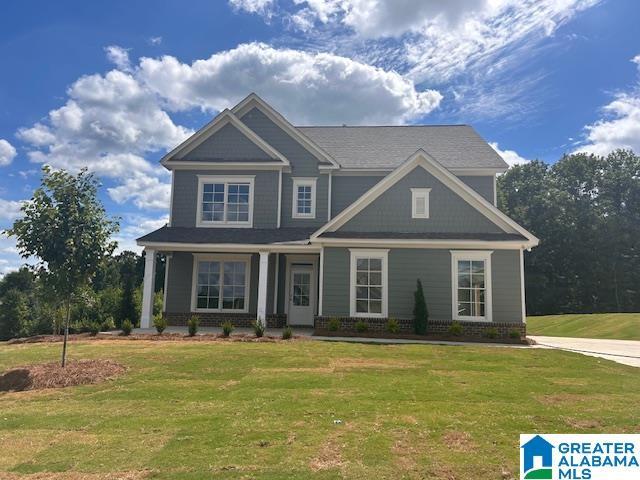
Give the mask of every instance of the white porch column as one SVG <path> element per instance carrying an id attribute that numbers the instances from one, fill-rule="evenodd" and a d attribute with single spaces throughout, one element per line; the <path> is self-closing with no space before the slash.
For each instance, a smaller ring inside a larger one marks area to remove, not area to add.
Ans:
<path id="1" fill-rule="evenodd" d="M 268 271 L 268 266 L 269 252 L 261 251 L 260 254 L 258 287 L 257 314 L 257 321 L 266 327 L 267 295 Z"/>
<path id="2" fill-rule="evenodd" d="M 143 281 L 143 294 L 141 311 L 140 326 L 142 328 L 150 328 L 152 325 L 154 294 L 155 268 L 156 268 L 155 260 L 156 252 L 155 250 L 145 249 L 145 267 Z"/>

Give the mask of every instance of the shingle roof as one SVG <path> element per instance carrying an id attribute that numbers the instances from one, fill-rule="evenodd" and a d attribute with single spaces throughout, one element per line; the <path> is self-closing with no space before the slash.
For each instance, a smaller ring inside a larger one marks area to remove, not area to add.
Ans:
<path id="1" fill-rule="evenodd" d="M 247 244 L 268 244 L 306 240 L 318 228 L 291 228 L 269 229 L 227 228 L 168 227 L 164 226 L 159 229 L 137 239 L 141 242 L 162 243 L 211 243 L 226 244 L 230 243 Z"/>
<path id="2" fill-rule="evenodd" d="M 330 238 L 361 239 L 383 239 L 436 240 L 468 240 L 491 241 L 511 241 L 526 240 L 526 237 L 519 234 L 503 233 L 445 233 L 435 232 L 413 233 L 391 232 L 350 232 L 338 230 L 334 232 L 324 232 L 319 237 Z"/>
<path id="3" fill-rule="evenodd" d="M 447 168 L 507 168 L 507 164 L 477 133 L 472 127 L 465 125 L 437 125 L 431 126 L 320 126 L 295 127 L 328 153 L 344 168 L 396 168 L 421 147 Z"/>

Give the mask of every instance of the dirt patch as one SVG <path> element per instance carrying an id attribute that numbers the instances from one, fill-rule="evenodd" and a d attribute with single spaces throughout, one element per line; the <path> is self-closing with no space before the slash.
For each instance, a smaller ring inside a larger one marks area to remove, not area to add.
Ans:
<path id="1" fill-rule="evenodd" d="M 472 440 L 471 436 L 468 432 L 460 431 L 448 431 L 443 435 L 442 439 L 444 443 L 449 449 L 460 452 L 468 452 L 474 449 L 475 445 Z"/>
<path id="2" fill-rule="evenodd" d="M 554 394 L 544 395 L 536 397 L 536 400 L 545 405 L 549 405 L 551 406 L 566 403 L 573 403 L 578 402 L 584 399 L 583 396 L 574 394 L 563 393 L 559 394 Z"/>
<path id="3" fill-rule="evenodd" d="M 133 334 L 125 336 L 118 332 L 104 332 L 98 335 L 94 336 L 87 333 L 69 335 L 68 341 L 125 341 L 129 340 L 164 341 L 212 342 L 241 342 L 264 343 L 274 343 L 309 340 L 307 336 L 298 336 L 294 335 L 292 339 L 284 340 L 279 336 L 264 336 L 259 338 L 247 333 L 243 334 L 237 334 L 225 337 L 221 334 L 206 333 L 190 336 L 180 333 L 171 333 L 155 334 L 149 333 Z M 62 342 L 64 336 L 58 335 L 39 335 L 37 336 L 12 339 L 6 342 L 7 345 L 23 344 L 30 343 L 43 343 Z"/>
<path id="4" fill-rule="evenodd" d="M 459 480 L 459 477 L 456 476 L 452 468 L 446 465 L 437 465 L 429 469 L 428 473 L 427 478 L 432 478 L 435 480 Z"/>
<path id="5" fill-rule="evenodd" d="M 568 417 L 563 419 L 566 425 L 573 428 L 582 430 L 589 429 L 593 429 L 601 427 L 603 425 L 600 421 L 593 419 L 577 419 Z"/>
<path id="6" fill-rule="evenodd" d="M 349 357 L 345 358 L 338 358 L 331 361 L 330 364 L 333 369 L 347 369 L 370 368 L 381 369 L 416 368 L 421 366 L 413 363 L 403 362 L 395 360 L 383 360 L 363 358 L 358 358 Z"/>
<path id="7" fill-rule="evenodd" d="M 44 472 L 29 474 L 15 474 L 7 472 L 0 472 L 0 478 L 8 480 L 140 480 L 148 477 L 153 472 L 147 471 L 125 471 L 127 472 L 104 473 L 70 472 Z"/>
<path id="8" fill-rule="evenodd" d="M 225 382 L 218 387 L 221 390 L 226 390 L 235 386 L 236 385 L 237 385 L 241 382 L 237 380 L 229 380 Z"/>
<path id="9" fill-rule="evenodd" d="M 54 388 L 60 388 L 79 385 L 100 383 L 125 372 L 124 366 L 112 360 L 82 360 L 78 361 L 69 361 L 64 369 L 58 363 L 36 364 L 13 368 L 4 372 L 0 377 L 0 392 L 35 390 Z"/>
<path id="10" fill-rule="evenodd" d="M 416 453 L 416 449 L 412 442 L 410 441 L 408 432 L 406 430 L 403 430 L 395 432 L 395 440 L 392 446 L 392 452 L 394 455 L 394 460 L 399 469 L 405 474 L 415 471 L 417 467 L 415 457 Z"/>
<path id="11" fill-rule="evenodd" d="M 341 452 L 343 447 L 341 443 L 341 433 L 330 435 L 318 451 L 318 455 L 309 462 L 310 469 L 315 472 L 343 467 L 344 463 Z"/>

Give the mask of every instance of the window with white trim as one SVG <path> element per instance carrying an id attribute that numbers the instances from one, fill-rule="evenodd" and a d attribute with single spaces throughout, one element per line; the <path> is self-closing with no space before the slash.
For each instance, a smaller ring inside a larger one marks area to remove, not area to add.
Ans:
<path id="1" fill-rule="evenodd" d="M 316 178 L 293 178 L 293 191 L 292 214 L 292 218 L 315 218 L 316 188 Z"/>
<path id="2" fill-rule="evenodd" d="M 361 250 L 351 249 L 351 267 L 350 304 L 351 316 L 372 317 L 387 317 L 387 264 L 388 250 Z"/>
<path id="3" fill-rule="evenodd" d="M 412 198 L 412 218 L 417 219 L 429 219 L 429 196 L 431 189 L 429 188 L 411 188 Z"/>
<path id="4" fill-rule="evenodd" d="M 248 299 L 249 259 L 241 259 L 217 257 L 196 258 L 194 266 L 196 273 L 194 277 L 195 283 L 193 308 L 197 311 L 229 311 L 246 312 L 248 308 Z"/>
<path id="5" fill-rule="evenodd" d="M 253 196 L 253 177 L 226 178 L 211 176 L 199 177 L 198 198 L 199 196 L 197 226 L 252 226 Z"/>
<path id="6" fill-rule="evenodd" d="M 452 253 L 453 307 L 453 320 L 491 321 L 491 252 L 483 252 L 459 251 Z"/>

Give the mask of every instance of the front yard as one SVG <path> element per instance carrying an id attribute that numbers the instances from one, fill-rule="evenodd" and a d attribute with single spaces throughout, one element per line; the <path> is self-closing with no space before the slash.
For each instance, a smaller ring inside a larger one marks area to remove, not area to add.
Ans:
<path id="1" fill-rule="evenodd" d="M 610 313 L 606 314 L 572 314 L 537 316 L 527 317 L 527 334 L 532 335 L 590 338 L 629 340 L 640 340 L 640 313 Z"/>
<path id="2" fill-rule="evenodd" d="M 72 472 L 69 476 L 45 475 L 36 478 L 161 478 L 165 479 L 240 478 L 364 478 L 503 479 L 517 478 L 520 432 L 602 432 L 631 433 L 640 430 L 640 386 L 637 369 L 561 351 L 506 348 L 406 345 L 390 346 L 298 341 L 287 343 L 198 343 L 102 340 L 70 343 L 71 359 L 109 358 L 128 366 L 126 373 L 107 383 L 63 389 L 0 393 L 0 478 L 16 478 L 36 472 Z M 59 344 L 0 345 L 0 372 L 13 366 L 59 359 Z"/>

